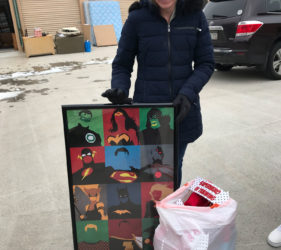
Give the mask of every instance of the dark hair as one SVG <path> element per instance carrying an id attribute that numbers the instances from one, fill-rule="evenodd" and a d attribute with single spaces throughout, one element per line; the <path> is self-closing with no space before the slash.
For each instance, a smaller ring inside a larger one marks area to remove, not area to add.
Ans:
<path id="1" fill-rule="evenodd" d="M 126 148 L 122 147 L 123 148 L 119 148 L 115 151 L 114 155 L 115 154 L 116 157 L 119 152 L 123 152 L 129 155 L 129 152 Z"/>
<path id="2" fill-rule="evenodd" d="M 84 109 L 79 112 L 79 116 L 83 113 L 90 114 L 92 117 L 92 114 L 90 110 Z"/>
<path id="3" fill-rule="evenodd" d="M 115 115 L 117 112 L 121 112 L 125 117 L 125 128 L 128 132 L 129 129 L 134 129 L 136 132 L 137 138 L 139 141 L 139 136 L 138 129 L 139 131 L 138 127 L 135 122 L 132 118 L 128 116 L 127 112 L 121 108 L 117 108 L 113 113 L 111 117 L 111 121 L 112 127 L 110 130 L 110 132 L 116 132 L 118 128 L 118 126 L 115 120 Z"/>
<path id="4" fill-rule="evenodd" d="M 88 148 L 84 148 L 81 150 L 81 154 L 85 154 L 90 153 L 92 154 L 92 151 Z"/>
<path id="5" fill-rule="evenodd" d="M 151 128 L 150 118 L 151 118 L 155 115 L 159 116 L 159 118 L 162 117 L 162 113 L 159 109 L 153 108 L 147 113 L 147 119 L 146 126 L 147 128 Z M 160 124 L 161 126 L 161 123 Z"/>
<path id="6" fill-rule="evenodd" d="M 150 118 L 151 118 L 155 115 L 159 117 L 158 119 L 160 124 L 160 126 L 169 126 L 170 118 L 171 117 L 167 115 L 163 116 L 162 117 L 162 113 L 159 109 L 153 108 L 147 113 L 146 129 L 147 128 L 151 128 Z"/>

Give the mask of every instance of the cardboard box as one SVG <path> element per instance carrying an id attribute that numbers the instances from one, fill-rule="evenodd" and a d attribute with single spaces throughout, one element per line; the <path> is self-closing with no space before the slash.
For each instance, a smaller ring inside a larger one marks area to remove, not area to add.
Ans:
<path id="1" fill-rule="evenodd" d="M 36 55 L 51 54 L 55 54 L 55 51 L 53 37 L 52 35 L 46 35 L 48 36 L 36 37 L 23 37 L 24 46 L 25 54 L 26 52 L 26 57 L 28 57 Z"/>
<path id="2" fill-rule="evenodd" d="M 115 33 L 113 24 L 111 25 L 103 25 L 93 26 L 94 33 L 96 41 L 96 45 L 99 46 L 104 46 L 117 45 L 117 39 Z"/>
<path id="3" fill-rule="evenodd" d="M 84 52 L 84 39 L 83 35 L 80 35 L 76 36 L 68 36 L 62 37 L 56 36 L 55 39 L 56 50 L 57 54 L 62 54 L 73 53 Z"/>

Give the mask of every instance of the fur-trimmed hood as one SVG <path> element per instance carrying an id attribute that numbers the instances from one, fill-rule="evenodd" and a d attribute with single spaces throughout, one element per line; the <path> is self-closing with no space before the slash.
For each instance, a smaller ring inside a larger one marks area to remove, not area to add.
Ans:
<path id="1" fill-rule="evenodd" d="M 185 14 L 197 11 L 202 10 L 204 5 L 204 1 L 202 0 L 177 0 L 176 9 L 176 15 L 185 15 Z M 129 12 L 136 10 L 136 9 L 147 8 L 152 12 L 160 14 L 159 13 L 159 7 L 153 3 L 152 2 L 151 0 L 142 0 L 138 1 L 135 1 L 129 8 Z"/>

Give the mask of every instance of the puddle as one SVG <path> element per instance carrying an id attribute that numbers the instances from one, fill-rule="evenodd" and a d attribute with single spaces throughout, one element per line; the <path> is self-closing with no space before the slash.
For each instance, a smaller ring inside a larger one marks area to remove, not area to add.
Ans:
<path id="1" fill-rule="evenodd" d="M 84 76 L 86 77 L 77 77 L 77 79 L 86 79 L 90 77 L 88 76 Z"/>
<path id="2" fill-rule="evenodd" d="M 70 61 L 68 62 L 64 62 L 50 63 L 51 67 L 55 67 L 56 69 L 56 67 L 63 68 L 67 68 L 65 69 L 69 68 L 70 70 L 74 70 L 81 69 L 83 65 L 83 63 L 81 62 L 74 61 Z"/>
<path id="3" fill-rule="evenodd" d="M 82 63 L 77 61 L 71 61 L 67 62 L 62 62 L 50 63 L 51 67 L 63 67 L 67 66 L 67 67 L 71 66 L 75 66 L 82 65 Z"/>
<path id="4" fill-rule="evenodd" d="M 40 72 L 50 69 L 50 67 L 40 66 L 34 66 L 32 67 L 35 72 Z"/>
<path id="5" fill-rule="evenodd" d="M 38 93 L 42 95 L 48 95 L 48 93 L 45 93 L 51 89 L 47 88 L 42 88 L 44 89 L 33 90 L 29 90 L 25 91 L 26 94 L 31 93 Z"/>
<path id="6" fill-rule="evenodd" d="M 105 82 L 107 80 L 95 80 L 92 82 Z"/>
<path id="7" fill-rule="evenodd" d="M 33 90 L 32 93 L 38 93 L 42 95 L 48 95 L 48 93 L 47 92 L 51 89 L 47 88 L 42 88 L 44 89 L 37 90 Z"/>
<path id="8" fill-rule="evenodd" d="M 97 58 L 94 60 L 99 61 L 105 61 L 109 58 L 107 57 L 103 57 L 105 58 Z"/>
<path id="9" fill-rule="evenodd" d="M 11 92 L 9 90 L 5 89 L 0 89 L 0 93 L 2 93 Z"/>
<path id="10" fill-rule="evenodd" d="M 15 86 L 30 85 L 36 84 L 40 84 L 48 82 L 48 79 L 37 80 L 27 79 L 20 80 L 16 79 L 7 79 L 5 80 L 0 80 L 0 84 L 5 85 L 7 84 Z"/>

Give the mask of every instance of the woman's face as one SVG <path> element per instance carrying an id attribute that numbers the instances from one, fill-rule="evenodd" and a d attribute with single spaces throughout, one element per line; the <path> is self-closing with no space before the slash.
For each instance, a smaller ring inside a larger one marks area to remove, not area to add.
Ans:
<path id="1" fill-rule="evenodd" d="M 165 11 L 166 10 L 173 10 L 176 4 L 176 1 L 178 0 L 155 0 L 155 1 L 160 8 L 160 9 Z"/>

